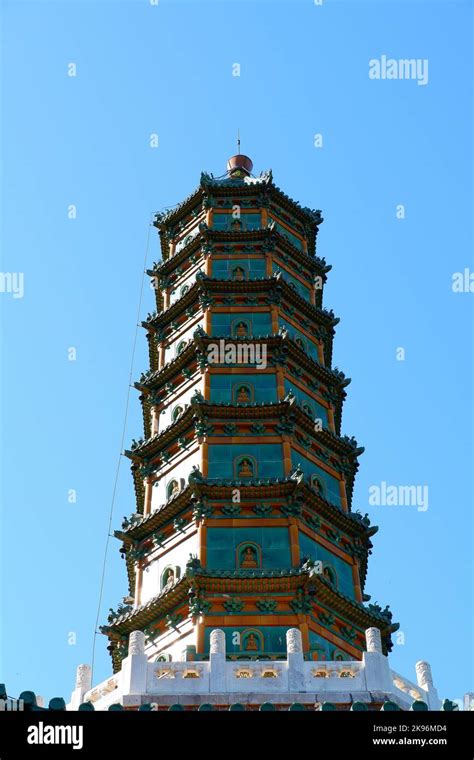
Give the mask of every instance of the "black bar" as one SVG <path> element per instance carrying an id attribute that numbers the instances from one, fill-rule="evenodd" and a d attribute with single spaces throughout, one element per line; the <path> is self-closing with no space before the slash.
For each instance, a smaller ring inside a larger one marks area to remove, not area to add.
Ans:
<path id="1" fill-rule="evenodd" d="M 225 758 L 227 753 L 240 752 L 259 760 L 255 753 L 261 751 L 267 758 L 272 751 L 283 757 L 287 754 L 293 759 L 310 755 L 321 758 L 322 753 L 330 760 L 365 752 L 367 757 L 381 758 L 402 755 L 420 758 L 450 758 L 471 760 L 474 756 L 474 713 L 470 712 L 292 712 L 232 712 L 226 711 L 204 712 L 191 711 L 179 712 L 54 712 L 0 712 L 0 760 L 16 760 L 21 757 L 95 758 L 99 751 L 107 753 L 107 757 L 126 757 L 129 752 L 132 760 L 144 760 L 151 755 L 158 757 L 167 749 L 180 753 L 187 751 L 203 755 L 207 753 Z M 66 738 L 81 746 L 74 750 L 72 744 L 44 742 L 50 738 L 60 740 Z M 42 738 L 43 744 L 29 743 Z"/>

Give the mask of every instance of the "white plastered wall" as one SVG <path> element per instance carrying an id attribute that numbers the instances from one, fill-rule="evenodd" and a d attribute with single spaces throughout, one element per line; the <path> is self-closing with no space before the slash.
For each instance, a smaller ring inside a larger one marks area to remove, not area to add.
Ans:
<path id="1" fill-rule="evenodd" d="M 196 628 L 192 625 L 192 620 L 188 619 L 177 625 L 177 629 L 169 628 L 166 633 L 155 639 L 147 646 L 145 652 L 150 662 L 155 662 L 159 655 L 170 655 L 172 661 L 177 662 L 184 661 L 186 647 L 192 645 L 196 646 L 197 640 Z"/>
<path id="2" fill-rule="evenodd" d="M 156 596 L 162 591 L 161 580 L 164 570 L 170 566 L 180 568 L 180 577 L 184 577 L 186 565 L 189 559 L 189 554 L 198 554 L 198 542 L 196 525 L 193 523 L 186 527 L 186 529 L 182 534 L 178 534 L 179 538 L 170 542 L 168 547 L 166 543 L 156 554 L 156 558 L 152 560 L 149 566 L 143 571 L 142 578 L 142 584 L 140 596 L 140 604 L 144 604 L 152 598 Z"/>
<path id="3" fill-rule="evenodd" d="M 199 224 L 204 218 L 204 214 L 203 216 L 198 217 L 183 230 L 175 239 L 176 246 L 175 247 L 175 254 L 182 250 L 191 240 L 199 234 Z"/>
<path id="4" fill-rule="evenodd" d="M 201 467 L 201 454 L 200 447 L 198 446 L 190 452 L 184 450 L 181 458 L 173 467 L 165 469 L 165 474 L 153 485 L 152 494 L 151 511 L 155 510 L 160 506 L 166 503 L 168 499 L 166 491 L 168 483 L 172 480 L 176 479 L 182 488 L 186 487 L 189 475 L 194 465 Z"/>
<path id="5" fill-rule="evenodd" d="M 194 332 L 199 326 L 203 327 L 203 320 L 201 319 L 196 322 L 193 322 L 191 326 L 187 329 L 182 332 L 178 332 L 175 339 L 165 348 L 165 355 L 164 360 L 166 364 L 176 358 L 177 354 L 176 352 L 179 344 L 183 341 L 188 341 L 191 339 Z"/>
<path id="6" fill-rule="evenodd" d="M 173 289 L 170 294 L 170 305 L 177 301 L 181 296 L 181 290 L 184 285 L 187 285 L 190 289 L 196 280 L 196 275 L 200 268 L 202 271 L 202 261 L 201 266 L 196 268 L 189 274 L 185 277 L 181 278 L 177 281 L 176 285 L 173 285 Z"/>
<path id="7" fill-rule="evenodd" d="M 158 426 L 158 432 L 162 432 L 167 427 L 172 424 L 172 415 L 175 408 L 179 406 L 185 409 L 190 403 L 191 397 L 194 395 L 195 389 L 203 393 L 203 379 L 201 375 L 198 375 L 191 385 L 182 386 L 186 389 L 171 396 L 159 415 Z"/>

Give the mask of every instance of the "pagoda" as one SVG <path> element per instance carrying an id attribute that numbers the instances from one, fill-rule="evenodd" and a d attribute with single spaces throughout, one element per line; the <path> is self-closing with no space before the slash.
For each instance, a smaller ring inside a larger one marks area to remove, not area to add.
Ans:
<path id="1" fill-rule="evenodd" d="M 229 658 L 286 658 L 286 631 L 294 626 L 301 631 L 305 656 L 314 660 L 359 660 L 365 647 L 365 628 L 379 627 L 385 652 L 391 648 L 392 616 L 375 605 L 364 606 L 364 583 L 374 527 L 351 506 L 358 457 L 363 450 L 354 439 L 341 435 L 342 408 L 349 380 L 332 365 L 332 344 L 337 317 L 323 306 L 324 285 L 330 266 L 316 255 L 316 239 L 322 213 L 301 207 L 274 184 L 271 171 L 252 178 L 252 161 L 241 154 L 229 159 L 227 175 L 218 179 L 203 173 L 198 189 L 174 210 L 154 217 L 161 241 L 162 260 L 148 271 L 156 296 L 156 309 L 143 323 L 148 339 L 150 368 L 136 384 L 142 405 L 144 434 L 125 454 L 131 459 L 137 504 L 136 512 L 117 532 L 128 569 L 130 607 L 113 616 L 104 631 L 109 637 L 114 669 L 119 669 L 131 630 L 144 630 L 149 658 L 178 659 L 207 659 L 211 629 L 223 628 Z"/>
<path id="2" fill-rule="evenodd" d="M 372 537 L 378 529 L 351 504 L 361 448 L 353 437 L 341 434 L 342 410 L 350 378 L 332 365 L 332 345 L 338 318 L 323 306 L 324 288 L 331 267 L 315 252 L 321 212 L 299 205 L 274 184 L 271 170 L 254 177 L 250 158 L 240 154 L 229 159 L 224 177 L 202 173 L 198 188 L 174 209 L 155 215 L 154 224 L 160 236 L 162 259 L 147 270 L 156 298 L 156 308 L 143 322 L 149 348 L 149 368 L 135 384 L 143 411 L 143 435 L 124 453 L 130 459 L 137 507 L 116 532 L 128 573 L 128 594 L 100 630 L 108 637 L 114 672 L 109 691 L 129 705 L 153 701 L 159 693 L 169 706 L 181 693 L 199 695 L 198 701 L 232 703 L 225 691 L 281 693 L 274 703 L 289 704 L 288 692 L 312 692 L 329 672 L 355 678 L 352 690 L 367 694 L 376 688 L 403 706 L 403 694 L 436 705 L 428 663 L 420 662 L 418 685 L 397 683 L 386 662 L 396 628 L 390 610 L 371 602 L 364 590 Z M 91 687 L 83 665 L 74 700 L 79 702 Z M 372 656 L 380 659 L 376 683 L 369 686 Z M 133 667 L 142 675 L 131 678 Z"/>

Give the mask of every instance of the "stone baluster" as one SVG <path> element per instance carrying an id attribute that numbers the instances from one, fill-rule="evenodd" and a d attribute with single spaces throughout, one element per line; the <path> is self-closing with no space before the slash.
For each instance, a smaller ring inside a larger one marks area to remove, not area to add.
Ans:
<path id="1" fill-rule="evenodd" d="M 141 696 L 146 694 L 147 690 L 147 680 L 148 662 L 145 652 L 145 634 L 141 631 L 134 631 L 130 633 L 129 639 L 128 656 L 122 661 L 122 669 L 119 678 L 119 690 L 123 699 L 124 706 L 135 706 L 141 704 Z"/>
<path id="2" fill-rule="evenodd" d="M 415 666 L 416 670 L 417 684 L 426 692 L 427 696 L 426 700 L 430 710 L 439 710 L 441 705 L 436 688 L 434 686 L 431 668 L 430 664 L 425 661 L 418 661 Z"/>
<path id="3" fill-rule="evenodd" d="M 75 687 L 71 695 L 71 699 L 69 707 L 70 710 L 77 710 L 79 706 L 84 700 L 85 694 L 91 689 L 92 685 L 91 681 L 92 675 L 91 667 L 86 664 L 82 664 L 77 667 L 76 676 Z"/>
<path id="4" fill-rule="evenodd" d="M 305 690 L 305 675 L 303 649 L 301 631 L 296 628 L 292 628 L 287 631 L 286 637 L 287 645 L 288 679 L 288 690 L 291 692 L 299 692 Z"/>
<path id="5" fill-rule="evenodd" d="M 210 691 L 214 693 L 226 693 L 226 643 L 224 630 L 218 629 L 213 629 L 210 635 L 210 654 L 209 658 L 210 666 Z"/>
<path id="6" fill-rule="evenodd" d="M 382 654 L 383 652 L 382 647 L 381 634 L 379 629 L 375 627 L 367 628 L 365 632 L 366 638 L 366 644 L 367 652 L 376 652 Z"/>
<path id="7" fill-rule="evenodd" d="M 380 630 L 374 626 L 365 630 L 367 651 L 363 653 L 364 671 L 364 676 L 366 684 L 366 688 L 368 692 L 382 692 L 388 695 L 392 693 L 394 689 L 392 676 L 387 657 L 383 654 L 381 636 Z"/>
<path id="8" fill-rule="evenodd" d="M 425 661 L 418 661 L 415 666 L 416 670 L 417 682 L 420 687 L 426 690 L 431 686 L 433 686 L 433 681 L 431 667 L 429 663 Z"/>

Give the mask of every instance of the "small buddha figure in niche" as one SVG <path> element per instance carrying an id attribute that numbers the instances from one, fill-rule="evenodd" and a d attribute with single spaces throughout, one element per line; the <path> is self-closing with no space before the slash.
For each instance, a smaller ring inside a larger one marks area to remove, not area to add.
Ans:
<path id="1" fill-rule="evenodd" d="M 323 490 L 320 481 L 316 479 L 314 479 L 313 482 L 313 487 L 317 494 L 322 496 L 323 494 Z"/>
<path id="2" fill-rule="evenodd" d="M 238 389 L 237 398 L 237 402 L 242 403 L 246 403 L 250 401 L 250 395 L 247 387 L 246 386 L 242 386 Z"/>
<path id="3" fill-rule="evenodd" d="M 258 642 L 256 636 L 252 633 L 247 637 L 245 645 L 245 649 L 250 651 L 254 651 L 258 650 Z"/>
<path id="4" fill-rule="evenodd" d="M 236 336 L 240 338 L 241 337 L 247 337 L 248 335 L 248 329 L 247 325 L 243 322 L 239 322 L 236 329 Z"/>
<path id="5" fill-rule="evenodd" d="M 175 580 L 175 575 L 174 570 L 170 569 L 167 574 L 165 583 L 164 588 L 165 589 L 169 588 L 170 587 L 174 584 Z"/>
<path id="6" fill-rule="evenodd" d="M 179 485 L 177 481 L 175 479 L 170 486 L 169 493 L 170 497 L 171 497 L 177 494 L 179 490 Z"/>
<path id="7" fill-rule="evenodd" d="M 236 267 L 233 272 L 233 279 L 241 281 L 244 280 L 244 270 L 240 267 Z"/>
<path id="8" fill-rule="evenodd" d="M 257 557 L 255 549 L 248 545 L 243 552 L 241 556 L 241 567 L 257 567 L 258 565 L 257 561 Z"/>
<path id="9" fill-rule="evenodd" d="M 324 567 L 323 572 L 323 574 L 331 584 L 334 584 L 334 575 L 331 569 L 327 567 Z"/>
<path id="10" fill-rule="evenodd" d="M 253 477 L 253 468 L 251 462 L 247 459 L 243 459 L 239 464 L 238 471 L 237 473 L 239 477 Z"/>

